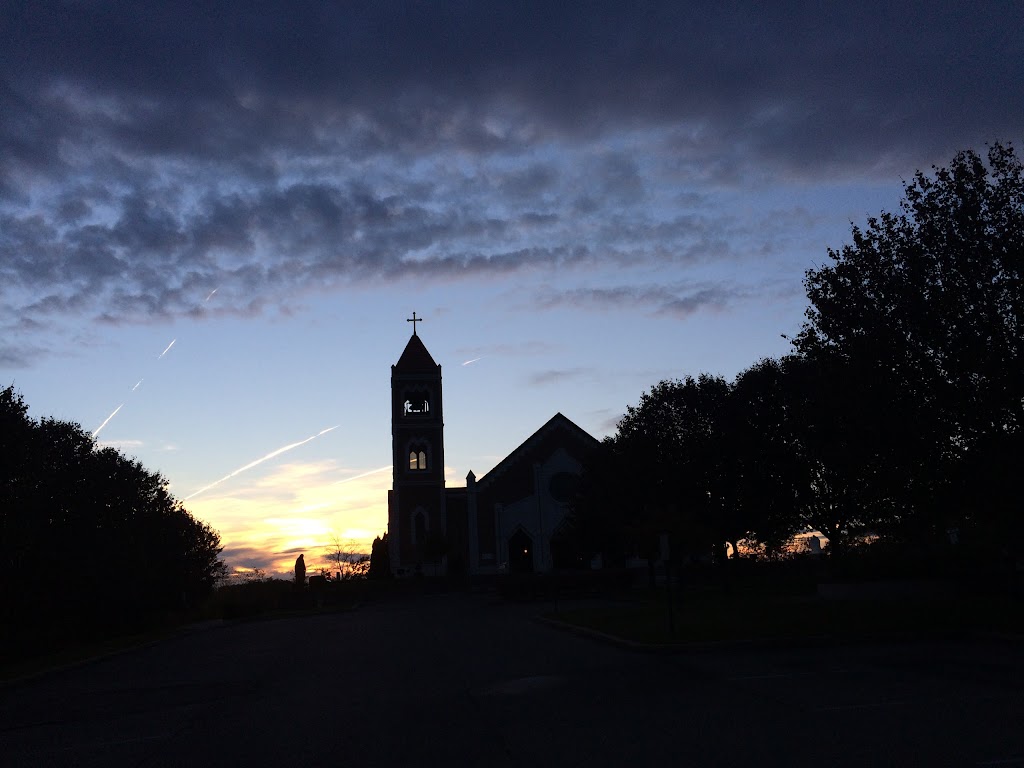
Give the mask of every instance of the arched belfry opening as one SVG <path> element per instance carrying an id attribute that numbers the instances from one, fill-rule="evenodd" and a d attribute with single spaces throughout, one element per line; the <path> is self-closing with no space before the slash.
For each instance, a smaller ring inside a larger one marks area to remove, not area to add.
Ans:
<path id="1" fill-rule="evenodd" d="M 408 321 L 413 324 L 413 330 L 399 359 L 391 368 L 393 483 L 389 496 L 389 542 L 392 563 L 404 564 L 412 569 L 421 564 L 426 539 L 443 541 L 447 526 L 444 472 L 443 407 L 441 367 L 435 362 L 415 328 L 423 319 L 414 314 Z"/>
<path id="2" fill-rule="evenodd" d="M 403 417 L 416 419 L 430 416 L 431 408 L 432 392 L 428 389 L 423 387 L 407 390 L 404 394 L 402 402 Z"/>

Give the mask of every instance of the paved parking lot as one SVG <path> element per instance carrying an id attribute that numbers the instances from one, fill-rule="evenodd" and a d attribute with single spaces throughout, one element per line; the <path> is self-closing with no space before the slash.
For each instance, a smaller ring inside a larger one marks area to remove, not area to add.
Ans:
<path id="1" fill-rule="evenodd" d="M 368 606 L 356 612 L 226 625 L 190 633 L 144 648 L 0 690 L 0 763 L 6 766 L 351 765 L 365 766 L 718 765 L 866 766 L 887 765 L 1024 766 L 1024 657 L 1020 643 L 1006 640 L 886 643 L 796 648 L 727 648 L 666 655 L 634 653 L 532 622 L 537 606 L 496 604 L 484 595 L 442 595 L 408 603 Z"/>

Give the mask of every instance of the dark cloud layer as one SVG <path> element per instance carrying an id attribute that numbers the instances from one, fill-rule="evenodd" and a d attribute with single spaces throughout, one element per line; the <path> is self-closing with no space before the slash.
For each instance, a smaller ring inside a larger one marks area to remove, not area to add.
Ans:
<path id="1" fill-rule="evenodd" d="M 830 7 L 801 3 L 591 3 L 584 9 L 570 4 L 449 2 L 261 3 L 17 3 L 5 13 L 3 68 L 6 73 L 3 136 L 14 157 L 38 168 L 71 161 L 53 139 L 109 138 L 134 151 L 214 158 L 258 156 L 271 146 L 311 141 L 336 150 L 356 137 L 352 151 L 388 150 L 442 143 L 490 150 L 547 132 L 586 134 L 626 122 L 695 125 L 730 145 L 742 134 L 753 149 L 783 155 L 796 164 L 932 141 L 943 147 L 960 132 L 1017 130 L 1023 51 L 1024 7 L 1012 0 L 974 5 L 956 2 L 867 2 Z M 479 121 L 483 115 L 512 118 L 519 130 L 492 131 Z"/>
<path id="2" fill-rule="evenodd" d="M 377 279 L 454 279 L 535 269 L 692 262 L 733 256 L 727 241 L 734 224 L 724 212 L 708 213 L 698 184 L 727 185 L 755 177 L 818 179 L 881 173 L 943 158 L 956 149 L 1019 136 L 1023 123 L 1020 92 L 1024 76 L 1024 5 L 1017 3 L 867 2 L 828 8 L 802 3 L 596 2 L 583 7 L 546 3 L 463 2 L 232 3 L 12 2 L 0 17 L 0 328 L 25 337 L 2 346 L 0 360 L 17 364 L 36 354 L 27 323 L 68 315 L 115 322 L 211 312 L 202 299 L 219 287 L 217 312 L 256 313 L 302 293 Z M 710 286 L 702 293 L 622 287 L 561 297 L 564 301 L 627 305 L 647 303 L 676 316 L 729 300 L 726 287 Z M 678 215 L 657 217 L 658 179 L 680 179 Z"/>

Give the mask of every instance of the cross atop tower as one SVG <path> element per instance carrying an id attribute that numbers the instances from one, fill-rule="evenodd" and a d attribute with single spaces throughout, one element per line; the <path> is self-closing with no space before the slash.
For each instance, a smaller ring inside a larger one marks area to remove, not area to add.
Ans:
<path id="1" fill-rule="evenodd" d="M 407 322 L 413 322 L 413 331 L 414 337 L 416 334 L 416 322 L 422 322 L 424 318 L 417 318 L 415 310 L 412 314 L 412 318 L 407 319 Z"/>

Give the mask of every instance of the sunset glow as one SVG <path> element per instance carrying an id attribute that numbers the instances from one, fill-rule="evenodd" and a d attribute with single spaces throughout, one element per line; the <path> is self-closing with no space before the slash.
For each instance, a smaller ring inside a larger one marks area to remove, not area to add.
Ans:
<path id="1" fill-rule="evenodd" d="M 391 478 L 378 472 L 355 472 L 353 477 L 339 481 L 338 475 L 347 473 L 330 460 L 314 463 L 290 463 L 277 466 L 262 476 L 235 482 L 229 491 L 208 494 L 189 503 L 190 511 L 214 525 L 228 544 L 225 555 L 233 565 L 246 568 L 259 568 L 269 573 L 286 576 L 292 572 L 297 554 L 304 553 L 308 570 L 327 567 L 326 550 L 335 538 L 345 543 L 354 542 L 357 550 L 368 552 L 373 538 L 385 533 L 387 518 L 386 496 Z"/>

